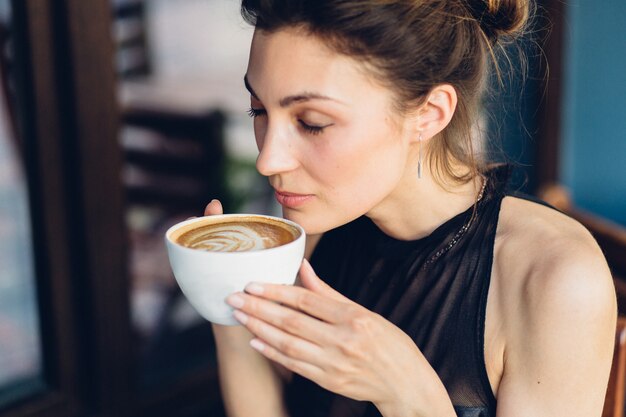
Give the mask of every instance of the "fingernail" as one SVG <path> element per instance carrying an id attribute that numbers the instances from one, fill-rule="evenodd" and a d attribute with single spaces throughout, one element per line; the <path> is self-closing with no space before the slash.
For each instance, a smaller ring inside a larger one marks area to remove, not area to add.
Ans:
<path id="1" fill-rule="evenodd" d="M 250 346 L 256 350 L 259 351 L 263 351 L 266 345 L 259 340 L 257 339 L 252 339 L 250 342 Z"/>
<path id="2" fill-rule="evenodd" d="M 245 291 L 248 293 L 255 295 L 259 295 L 263 294 L 265 288 L 261 285 L 256 283 L 250 283 L 245 287 Z"/>
<path id="3" fill-rule="evenodd" d="M 231 306 L 235 308 L 239 308 L 243 307 L 244 303 L 245 303 L 243 298 L 235 294 L 229 296 L 226 300 L 227 303 Z"/>
<path id="4" fill-rule="evenodd" d="M 235 310 L 233 313 L 234 317 L 242 324 L 245 325 L 248 321 L 248 315 L 239 310 Z"/>

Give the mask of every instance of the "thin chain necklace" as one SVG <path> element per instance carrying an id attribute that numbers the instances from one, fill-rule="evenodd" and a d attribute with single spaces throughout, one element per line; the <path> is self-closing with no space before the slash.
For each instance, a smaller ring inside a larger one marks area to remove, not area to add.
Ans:
<path id="1" fill-rule="evenodd" d="M 475 203 L 475 207 L 474 211 L 467 222 L 461 227 L 454 236 L 444 247 L 440 249 L 429 259 L 423 264 L 422 269 L 432 264 L 444 254 L 457 244 L 461 238 L 468 230 L 471 226 L 476 216 L 476 206 L 482 199 L 484 195 L 487 183 L 487 179 L 484 177 L 482 177 L 482 185 L 480 190 L 476 198 Z"/>

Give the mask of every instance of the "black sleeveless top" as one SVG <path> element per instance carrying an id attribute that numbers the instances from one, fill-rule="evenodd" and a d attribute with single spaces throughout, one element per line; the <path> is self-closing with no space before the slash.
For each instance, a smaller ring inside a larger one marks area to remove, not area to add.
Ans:
<path id="1" fill-rule="evenodd" d="M 386 235 L 366 216 L 324 234 L 313 254 L 311 262 L 318 275 L 334 288 L 352 300 L 381 315 L 399 327 L 412 338 L 441 379 L 449 394 L 459 417 L 495 417 L 496 401 L 489 383 L 485 366 L 484 347 L 485 312 L 492 266 L 494 242 L 502 198 L 506 195 L 506 185 L 509 175 L 508 167 L 500 166 L 488 171 L 483 198 L 473 207 L 447 221 L 426 237 L 412 241 L 400 241 Z M 284 392 L 291 417 L 372 417 L 381 415 L 372 403 L 353 400 L 328 391 L 295 373 Z"/>

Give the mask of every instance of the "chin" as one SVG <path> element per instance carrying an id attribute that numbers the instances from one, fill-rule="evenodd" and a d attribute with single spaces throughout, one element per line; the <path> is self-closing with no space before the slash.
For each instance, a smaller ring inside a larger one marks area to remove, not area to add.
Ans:
<path id="1" fill-rule="evenodd" d="M 306 235 L 314 235 L 321 234 L 347 223 L 349 221 L 338 222 L 330 216 L 325 216 L 318 213 L 316 215 L 306 214 L 306 213 L 283 208 L 283 217 L 298 224 L 304 228 Z"/>
<path id="2" fill-rule="evenodd" d="M 321 233 L 326 230 L 320 230 L 319 226 L 315 220 L 309 215 L 299 212 L 288 209 L 283 209 L 283 217 L 288 220 L 292 221 L 300 225 L 304 230 L 307 235 L 312 235 Z"/>

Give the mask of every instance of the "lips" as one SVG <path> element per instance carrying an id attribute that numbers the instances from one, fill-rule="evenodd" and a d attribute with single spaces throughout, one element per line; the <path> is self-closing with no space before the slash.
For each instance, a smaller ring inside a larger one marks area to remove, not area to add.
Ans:
<path id="1" fill-rule="evenodd" d="M 279 204 L 280 204 L 284 207 L 291 208 L 296 208 L 300 207 L 305 204 L 315 196 L 311 194 L 300 194 L 283 191 L 275 190 L 275 197 Z"/>

